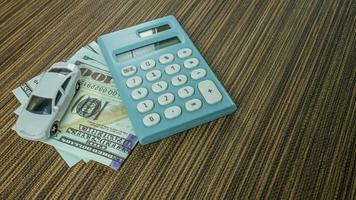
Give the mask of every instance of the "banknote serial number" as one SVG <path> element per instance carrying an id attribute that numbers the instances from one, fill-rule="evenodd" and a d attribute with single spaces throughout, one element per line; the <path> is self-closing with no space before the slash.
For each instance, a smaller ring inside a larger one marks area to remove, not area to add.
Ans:
<path id="1" fill-rule="evenodd" d="M 109 88 L 105 86 L 96 84 L 91 82 L 85 81 L 81 82 L 82 86 L 89 89 L 94 90 L 104 95 L 106 95 L 114 97 L 118 97 L 119 95 L 118 90 L 115 88 Z"/>

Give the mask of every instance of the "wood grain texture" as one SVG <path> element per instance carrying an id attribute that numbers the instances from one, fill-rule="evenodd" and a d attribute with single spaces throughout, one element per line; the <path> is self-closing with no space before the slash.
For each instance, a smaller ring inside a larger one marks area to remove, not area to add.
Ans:
<path id="1" fill-rule="evenodd" d="M 251 199 L 263 198 L 278 199 L 356 199 L 356 0 L 278 0 L 274 1 L 258 0 L 183 0 L 179 1 L 167 0 L 96 1 L 2 0 L 0 6 L 0 199 L 31 199 L 35 198 L 80 199 L 94 198 L 113 199 Z M 239 107 L 236 113 L 150 145 L 137 146 L 120 171 L 116 171 L 95 162 L 81 163 L 69 169 L 54 149 L 41 143 L 27 141 L 20 138 L 10 129 L 17 119 L 12 112 L 20 105 L 11 93 L 15 87 L 44 70 L 53 63 L 69 56 L 99 35 L 161 17 L 175 14 Z"/>

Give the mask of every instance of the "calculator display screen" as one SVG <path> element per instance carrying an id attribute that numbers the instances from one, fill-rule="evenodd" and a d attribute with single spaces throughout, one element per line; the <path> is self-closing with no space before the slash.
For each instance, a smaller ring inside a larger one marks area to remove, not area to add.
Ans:
<path id="1" fill-rule="evenodd" d="M 146 30 L 138 32 L 138 35 L 143 38 L 143 37 L 147 37 L 158 33 L 163 32 L 172 28 L 167 24 L 165 24 L 157 27 L 156 27 Z"/>
<path id="2" fill-rule="evenodd" d="M 127 51 L 122 53 L 116 54 L 116 58 L 118 62 L 122 62 L 135 58 L 137 58 L 146 54 L 177 44 L 181 43 L 181 42 L 178 37 L 173 37 L 168 39 L 156 42 L 156 43 L 151 44 L 141 47 Z"/>

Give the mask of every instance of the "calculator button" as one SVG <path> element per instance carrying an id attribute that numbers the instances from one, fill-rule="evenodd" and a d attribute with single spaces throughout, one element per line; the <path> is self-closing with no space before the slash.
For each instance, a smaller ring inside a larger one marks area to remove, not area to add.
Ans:
<path id="1" fill-rule="evenodd" d="M 179 72 L 180 70 L 180 65 L 176 64 L 172 64 L 168 65 L 166 68 L 165 66 L 165 70 L 166 74 L 171 75 Z"/>
<path id="2" fill-rule="evenodd" d="M 138 100 L 143 98 L 147 96 L 148 92 L 149 91 L 145 88 L 138 88 L 134 90 L 133 90 L 131 94 L 131 95 L 134 100 Z"/>
<path id="3" fill-rule="evenodd" d="M 179 89 L 178 92 L 178 96 L 181 98 L 186 98 L 192 96 L 194 93 L 194 88 L 190 86 L 186 86 L 184 87 Z"/>
<path id="4" fill-rule="evenodd" d="M 150 127 L 155 125 L 159 123 L 160 122 L 160 118 L 159 114 L 155 113 L 152 113 L 147 115 L 143 118 L 143 122 L 145 126 Z"/>
<path id="5" fill-rule="evenodd" d="M 198 99 L 194 99 L 187 101 L 185 104 L 186 111 L 187 110 L 191 112 L 195 111 L 201 108 L 202 104 L 202 102 Z"/>
<path id="6" fill-rule="evenodd" d="M 204 77 L 206 74 L 206 70 L 201 68 L 197 69 L 196 69 L 191 72 L 191 77 L 192 79 L 197 80 Z"/>
<path id="7" fill-rule="evenodd" d="M 160 63 L 165 64 L 171 63 L 174 59 L 174 55 L 170 53 L 166 54 L 165 54 L 159 57 L 159 59 Z"/>
<path id="8" fill-rule="evenodd" d="M 161 71 L 157 70 L 153 70 L 151 71 L 146 74 L 146 79 L 149 81 L 153 81 L 158 80 L 161 76 Z"/>
<path id="9" fill-rule="evenodd" d="M 132 75 L 136 73 L 137 71 L 137 70 L 136 66 L 132 65 L 128 66 L 127 66 L 123 68 L 122 68 L 121 72 L 124 77 L 127 77 Z"/>
<path id="10" fill-rule="evenodd" d="M 141 69 L 143 70 L 147 70 L 152 68 L 155 67 L 156 64 L 154 60 L 153 59 L 149 59 L 144 61 L 141 63 Z"/>
<path id="11" fill-rule="evenodd" d="M 142 78 L 139 76 L 134 76 L 129 78 L 128 78 L 126 82 L 127 87 L 132 88 L 139 86 L 142 82 Z"/>
<path id="12" fill-rule="evenodd" d="M 217 103 L 222 100 L 222 96 L 218 89 L 217 88 L 213 81 L 209 80 L 203 80 L 205 81 L 201 81 L 198 85 L 199 90 L 202 95 L 207 102 L 209 104 L 213 104 Z"/>
<path id="13" fill-rule="evenodd" d="M 184 49 L 180 49 L 177 53 L 178 57 L 180 58 L 184 58 L 188 57 L 192 55 L 192 50 L 189 48 L 182 48 Z"/>
<path id="14" fill-rule="evenodd" d="M 145 100 L 137 104 L 137 110 L 142 113 L 147 112 L 152 110 L 154 106 L 154 104 L 152 100 Z"/>
<path id="15" fill-rule="evenodd" d="M 160 82 L 153 83 L 152 86 L 152 91 L 156 93 L 162 92 L 163 91 L 167 89 L 168 85 L 166 81 L 158 81 Z"/>
<path id="16" fill-rule="evenodd" d="M 158 103 L 161 105 L 167 105 L 173 102 L 174 100 L 174 95 L 171 93 L 167 93 L 160 95 L 158 98 Z"/>
<path id="17" fill-rule="evenodd" d="M 187 78 L 186 76 L 181 74 L 182 75 L 178 75 L 172 78 L 171 81 L 174 86 L 179 86 L 185 84 L 187 82 Z"/>
<path id="18" fill-rule="evenodd" d="M 170 108 L 165 109 L 164 114 L 167 119 L 172 119 L 178 117 L 181 113 L 181 108 L 178 106 L 171 106 L 173 107 L 168 107 Z"/>
<path id="19" fill-rule="evenodd" d="M 194 68 L 194 67 L 198 66 L 199 62 L 200 61 L 196 58 L 190 58 L 184 61 L 184 67 L 190 69 L 190 68 Z"/>

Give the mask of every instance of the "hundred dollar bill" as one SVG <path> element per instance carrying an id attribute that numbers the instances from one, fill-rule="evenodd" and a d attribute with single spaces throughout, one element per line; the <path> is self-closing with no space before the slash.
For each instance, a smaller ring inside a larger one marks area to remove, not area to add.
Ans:
<path id="1" fill-rule="evenodd" d="M 137 137 L 134 135 L 132 126 L 110 74 L 107 69 L 88 64 L 88 62 L 78 59 L 70 60 L 80 67 L 81 73 L 81 88 L 73 99 L 67 111 L 59 125 L 59 133 L 44 142 L 53 146 L 58 149 L 71 153 L 73 152 L 81 157 L 97 161 L 116 169 L 120 168 L 125 159 L 137 143 Z M 39 75 L 14 90 L 13 92 L 20 102 L 25 102 L 24 97 L 28 98 L 35 86 L 39 81 L 41 77 Z"/>

